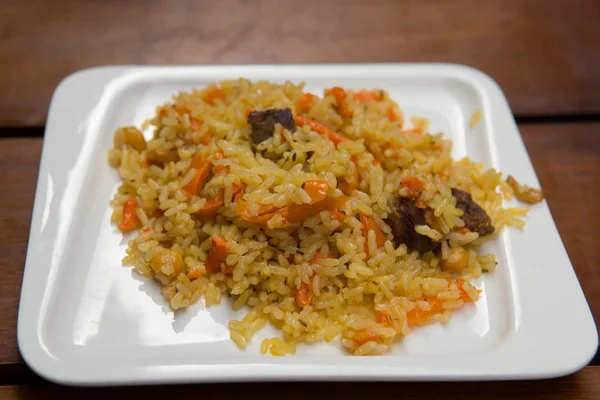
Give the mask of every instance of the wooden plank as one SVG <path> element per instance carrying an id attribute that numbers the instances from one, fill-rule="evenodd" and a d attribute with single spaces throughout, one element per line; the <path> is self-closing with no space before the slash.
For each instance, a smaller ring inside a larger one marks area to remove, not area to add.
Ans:
<path id="1" fill-rule="evenodd" d="M 8 400 L 26 400 L 42 398 L 59 398 L 64 400 L 85 398 L 90 400 L 112 398 L 177 399 L 248 399 L 283 398 L 291 400 L 340 398 L 347 399 L 427 399 L 495 400 L 500 399 L 526 400 L 539 399 L 555 400 L 572 399 L 589 399 L 600 398 L 600 367 L 590 366 L 575 374 L 564 378 L 542 381 L 488 382 L 428 383 L 266 383 L 196 385 L 94 388 L 79 388 L 60 386 L 44 382 L 29 385 L 0 387 L 0 398 Z"/>
<path id="2" fill-rule="evenodd" d="M 28 372 L 18 365 L 22 362 L 17 346 L 16 333 L 18 305 L 30 224 L 41 150 L 42 140 L 38 138 L 29 139 L 0 139 L 0 185 L 2 192 L 0 199 L 0 272 L 3 277 L 0 281 L 0 313 L 3 317 L 3 321 L 0 325 L 0 369 L 3 379 L 11 379 L 12 383 Z"/>
<path id="3" fill-rule="evenodd" d="M 303 1 L 183 0 L 175 4 L 167 0 L 95 1 L 58 0 L 50 2 L 40 0 L 20 1 L 3 2 L 0 24 L 2 43 L 0 52 L 0 126 L 43 125 L 50 97 L 55 87 L 63 77 L 77 70 L 93 66 L 115 64 L 199 64 L 419 62 L 441 62 L 464 63 L 483 70 L 497 80 L 506 93 L 516 115 L 535 115 L 555 113 L 600 113 L 600 53 L 597 39 L 600 35 L 600 2 L 593 0 L 559 0 L 551 2 L 543 0 L 459 0 L 455 1 L 425 0 L 390 1 L 386 0 L 360 1 L 307 0 Z"/>

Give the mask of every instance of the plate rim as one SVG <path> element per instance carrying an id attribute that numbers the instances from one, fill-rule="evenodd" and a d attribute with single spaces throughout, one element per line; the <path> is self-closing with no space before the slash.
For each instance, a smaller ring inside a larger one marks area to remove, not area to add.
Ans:
<path id="1" fill-rule="evenodd" d="M 403 366 L 382 366 L 380 362 L 364 361 L 357 363 L 352 361 L 341 367 L 334 365 L 307 363 L 305 357 L 298 357 L 292 362 L 283 362 L 268 358 L 248 369 L 248 364 L 217 367 L 213 365 L 181 365 L 170 368 L 131 368 L 128 375 L 117 368 L 98 369 L 90 373 L 54 357 L 43 341 L 41 312 L 46 284 L 34 275 L 42 262 L 52 258 L 52 249 L 39 249 L 37 245 L 42 238 L 40 227 L 44 209 L 48 173 L 52 167 L 52 158 L 57 156 L 53 148 L 58 141 L 64 141 L 64 132 L 61 128 L 61 116 L 68 110 L 77 110 L 73 127 L 82 125 L 89 113 L 103 96 L 102 86 L 116 79 L 124 79 L 136 73 L 166 75 L 180 71 L 200 71 L 206 74 L 219 69 L 240 69 L 267 73 L 275 68 L 278 72 L 296 69 L 331 72 L 343 68 L 349 73 L 400 70 L 405 74 L 417 73 L 437 78 L 441 74 L 455 77 L 470 84 L 478 90 L 488 110 L 495 110 L 484 117 L 487 123 L 501 127 L 523 162 L 528 163 L 528 172 L 537 183 L 537 178 L 506 99 L 497 83 L 483 72 L 464 65 L 439 63 L 391 63 L 387 64 L 318 64 L 195 66 L 100 66 L 77 71 L 61 81 L 53 94 L 49 109 L 34 204 L 18 314 L 17 333 L 19 349 L 24 360 L 37 373 L 50 381 L 73 385 L 93 385 L 156 383 L 172 383 L 287 380 L 352 381 L 396 380 L 409 381 L 530 379 L 552 378 L 569 374 L 585 366 L 594 355 L 598 345 L 598 336 L 592 315 L 547 205 L 544 203 L 561 261 L 563 272 L 570 281 L 570 301 L 577 305 L 576 321 L 583 329 L 579 330 L 578 351 L 574 354 L 561 353 L 563 358 L 549 357 L 541 368 L 534 368 L 525 361 L 520 369 L 498 370 L 442 367 L 411 370 Z M 536 346 L 536 341 L 524 340 L 508 351 L 522 350 L 525 358 L 538 354 L 528 352 L 528 346 Z M 84 84 L 93 80 L 96 86 L 92 91 Z M 495 162 L 505 156 L 491 152 Z M 422 357 L 437 360 L 445 356 Z M 483 362 L 477 356 L 473 356 L 473 362 Z"/>

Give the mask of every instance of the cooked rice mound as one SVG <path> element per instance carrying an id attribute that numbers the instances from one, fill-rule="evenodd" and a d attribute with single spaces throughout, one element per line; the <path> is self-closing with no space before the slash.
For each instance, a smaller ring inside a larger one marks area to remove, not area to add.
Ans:
<path id="1" fill-rule="evenodd" d="M 131 236 L 123 263 L 162 284 L 162 293 L 173 310 L 187 307 L 203 298 L 207 307 L 220 303 L 224 297 L 231 296 L 233 310 L 248 308 L 246 318 L 228 323 L 233 341 L 243 349 L 268 321 L 282 331 L 282 336 L 262 341 L 261 352 L 279 356 L 296 352 L 296 344 L 341 339 L 342 346 L 353 355 L 383 354 L 415 326 L 448 321 L 453 311 L 478 300 L 479 292 L 469 281 L 496 267 L 495 255 L 478 253 L 482 243 L 508 225 L 523 228 L 526 208 L 502 208 L 503 198 L 510 198 L 514 192 L 498 172 L 465 158 L 455 162 L 451 157 L 451 142 L 440 133 L 429 133 L 426 119 L 414 117 L 405 122 L 401 110 L 385 91 L 330 88 L 321 96 L 305 93 L 302 85 L 250 81 L 240 78 L 178 95 L 156 110 L 156 115 L 140 128 L 153 134 L 147 142 L 136 127 L 122 127 L 115 134 L 115 147 L 109 151 L 109 163 L 118 169 L 123 182 L 111 202 L 113 223 Z M 452 189 L 466 192 L 490 219 L 485 237 L 469 226 L 465 213 L 458 205 Z M 420 217 L 411 220 L 393 205 L 402 204 Z"/>

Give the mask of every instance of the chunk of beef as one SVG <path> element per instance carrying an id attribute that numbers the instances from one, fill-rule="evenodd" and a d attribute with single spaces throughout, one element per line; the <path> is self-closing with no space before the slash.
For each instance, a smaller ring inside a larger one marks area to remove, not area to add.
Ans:
<path id="1" fill-rule="evenodd" d="M 434 249 L 438 245 L 429 238 L 420 234 L 415 231 L 415 225 L 426 225 L 425 214 L 425 210 L 418 207 L 416 201 L 412 199 L 403 197 L 399 197 L 390 202 L 390 206 L 393 210 L 385 221 L 390 227 L 394 237 L 394 241 L 397 246 L 403 243 L 411 250 L 417 250 L 420 252 L 426 252 Z"/>
<path id="2" fill-rule="evenodd" d="M 464 212 L 462 217 L 461 217 L 465 224 L 466 228 L 473 232 L 477 232 L 481 236 L 492 234 L 495 229 L 492 224 L 491 219 L 482 207 L 481 207 L 474 201 L 469 193 L 459 189 L 452 189 L 452 193 L 456 200 L 456 207 Z"/>
<path id="3" fill-rule="evenodd" d="M 274 132 L 275 124 L 278 123 L 286 129 L 295 133 L 296 128 L 291 110 L 287 108 L 284 109 L 269 109 L 262 111 L 256 111 L 250 112 L 247 118 L 248 123 L 252 126 L 252 142 L 256 145 L 264 141 L 273 136 Z"/>

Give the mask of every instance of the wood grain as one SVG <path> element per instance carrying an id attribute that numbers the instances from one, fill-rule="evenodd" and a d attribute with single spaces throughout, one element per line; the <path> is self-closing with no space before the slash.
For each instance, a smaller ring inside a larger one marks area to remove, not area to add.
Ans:
<path id="1" fill-rule="evenodd" d="M 600 113 L 600 24 L 600 2 L 593 0 L 462 0 L 348 1 L 318 0 L 293 1 L 193 0 L 135 0 L 127 1 L 83 0 L 27 1 L 9 0 L 3 2 L 0 18 L 0 94 L 0 126 L 43 125 L 51 94 L 61 79 L 78 69 L 109 64 L 205 64 L 401 62 L 440 62 L 463 63 L 481 69 L 496 79 L 505 91 L 515 114 L 522 115 Z"/>
<path id="2" fill-rule="evenodd" d="M 564 378 L 543 381 L 452 383 L 444 382 L 436 383 L 279 383 L 188 385 L 151 387 L 97 388 L 74 388 L 55 385 L 43 382 L 29 385 L 0 387 L 0 398 L 8 400 L 28 400 L 42 398 L 79 399 L 84 398 L 90 400 L 112 398 L 174 399 L 206 400 L 215 399 L 221 400 L 278 398 L 291 400 L 340 398 L 347 399 L 398 399 L 411 400 L 426 399 L 497 400 L 501 399 L 524 400 L 534 400 L 595 399 L 600 398 L 600 367 L 590 366 L 575 374 Z"/>
<path id="3" fill-rule="evenodd" d="M 597 244 L 596 224 L 591 223 L 600 213 L 600 157 L 600 123 L 582 123 L 578 124 L 540 124 L 519 126 L 542 185 L 555 220 L 596 320 L 600 322 L 600 275 L 597 267 L 600 262 L 600 248 Z M 17 310 L 39 160 L 42 139 L 0 139 L 0 186 L 7 195 L 0 197 L 0 274 L 4 277 L 0 282 L 0 312 L 5 322 L 0 325 L 0 363 L 5 370 L 22 362 L 17 348 L 16 335 Z"/>
<path id="4" fill-rule="evenodd" d="M 0 379 L 17 380 L 28 371 L 17 365 L 22 362 L 17 346 L 16 336 L 17 316 L 21 284 L 25 260 L 31 217 L 42 143 L 41 138 L 33 139 L 0 139 L 0 185 L 2 192 L 0 199 L 0 272 L 3 277 L 0 281 L 0 314 L 3 318 L 0 327 Z"/>

